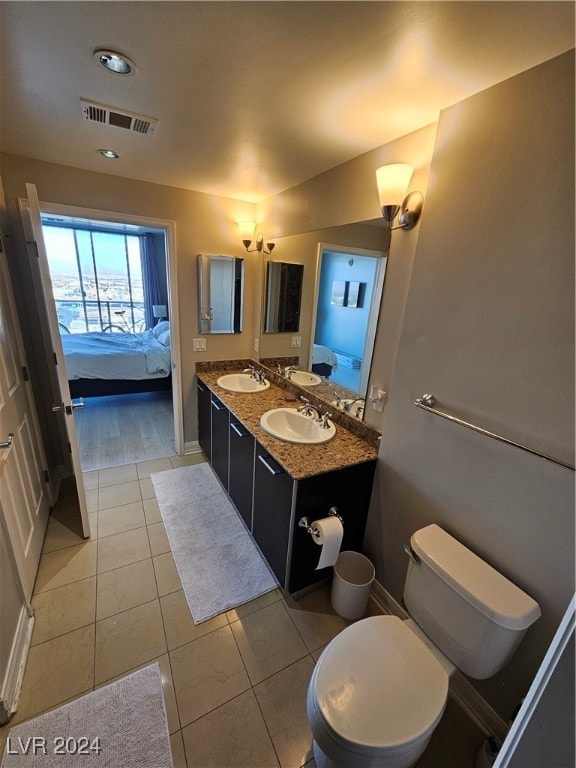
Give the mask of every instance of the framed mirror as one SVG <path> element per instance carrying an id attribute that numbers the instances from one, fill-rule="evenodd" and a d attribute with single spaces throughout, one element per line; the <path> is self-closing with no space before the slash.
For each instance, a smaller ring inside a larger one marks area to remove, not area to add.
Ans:
<path id="1" fill-rule="evenodd" d="M 267 261 L 264 318 L 264 333 L 281 333 L 298 332 L 300 323 L 300 312 L 304 266 L 300 264 Z"/>
<path id="2" fill-rule="evenodd" d="M 243 281 L 244 259 L 229 256 L 200 254 L 198 258 L 199 282 L 199 332 L 203 334 L 223 334 L 238 333 L 242 332 L 243 296 Z"/>

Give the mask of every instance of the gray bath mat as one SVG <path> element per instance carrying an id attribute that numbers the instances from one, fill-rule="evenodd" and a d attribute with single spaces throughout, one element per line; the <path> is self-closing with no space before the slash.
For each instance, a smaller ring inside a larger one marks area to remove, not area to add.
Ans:
<path id="1" fill-rule="evenodd" d="M 58 768 L 65 766 L 88 768 L 173 768 L 169 734 L 159 666 L 155 663 L 47 713 L 15 726 L 9 732 L 1 767 L 6 768 L 21 766 L 28 768 Z"/>
<path id="2" fill-rule="evenodd" d="M 159 506 L 193 620 L 197 624 L 225 611 L 247 602 L 277 587 L 278 583 L 227 496 L 207 463 L 151 474 Z"/>

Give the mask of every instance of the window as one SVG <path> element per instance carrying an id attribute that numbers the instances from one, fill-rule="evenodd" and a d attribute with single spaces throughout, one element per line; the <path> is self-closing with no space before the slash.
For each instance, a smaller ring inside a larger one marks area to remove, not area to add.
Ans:
<path id="1" fill-rule="evenodd" d="M 96 331 L 141 332 L 146 328 L 141 253 L 141 241 L 138 235 L 69 226 L 56 225 L 44 223 L 43 230 L 59 323 L 63 332 L 80 333 Z"/>

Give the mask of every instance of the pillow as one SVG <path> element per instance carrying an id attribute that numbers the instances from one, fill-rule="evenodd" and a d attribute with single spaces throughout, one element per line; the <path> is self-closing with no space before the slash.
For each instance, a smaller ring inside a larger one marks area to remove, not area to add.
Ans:
<path id="1" fill-rule="evenodd" d="M 159 335 L 157 338 L 158 342 L 162 344 L 167 347 L 170 347 L 170 331 L 168 330 Z"/>
<path id="2" fill-rule="evenodd" d="M 169 330 L 169 321 L 163 320 L 157 323 L 152 329 L 153 335 L 158 339 L 159 335 Z"/>

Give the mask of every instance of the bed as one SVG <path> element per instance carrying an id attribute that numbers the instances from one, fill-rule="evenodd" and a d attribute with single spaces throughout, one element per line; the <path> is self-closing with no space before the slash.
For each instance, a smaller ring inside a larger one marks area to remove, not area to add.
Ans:
<path id="1" fill-rule="evenodd" d="M 152 329 L 137 334 L 129 333 L 97 332 L 74 334 L 65 334 L 61 336 L 69 384 L 72 397 L 90 397 L 171 389 L 171 359 L 169 322 L 163 321 Z"/>
<path id="2" fill-rule="evenodd" d="M 322 345 L 314 344 L 313 347 L 312 364 L 311 371 L 321 376 L 329 378 L 333 372 L 337 368 L 338 362 L 337 357 L 331 349 Z"/>

